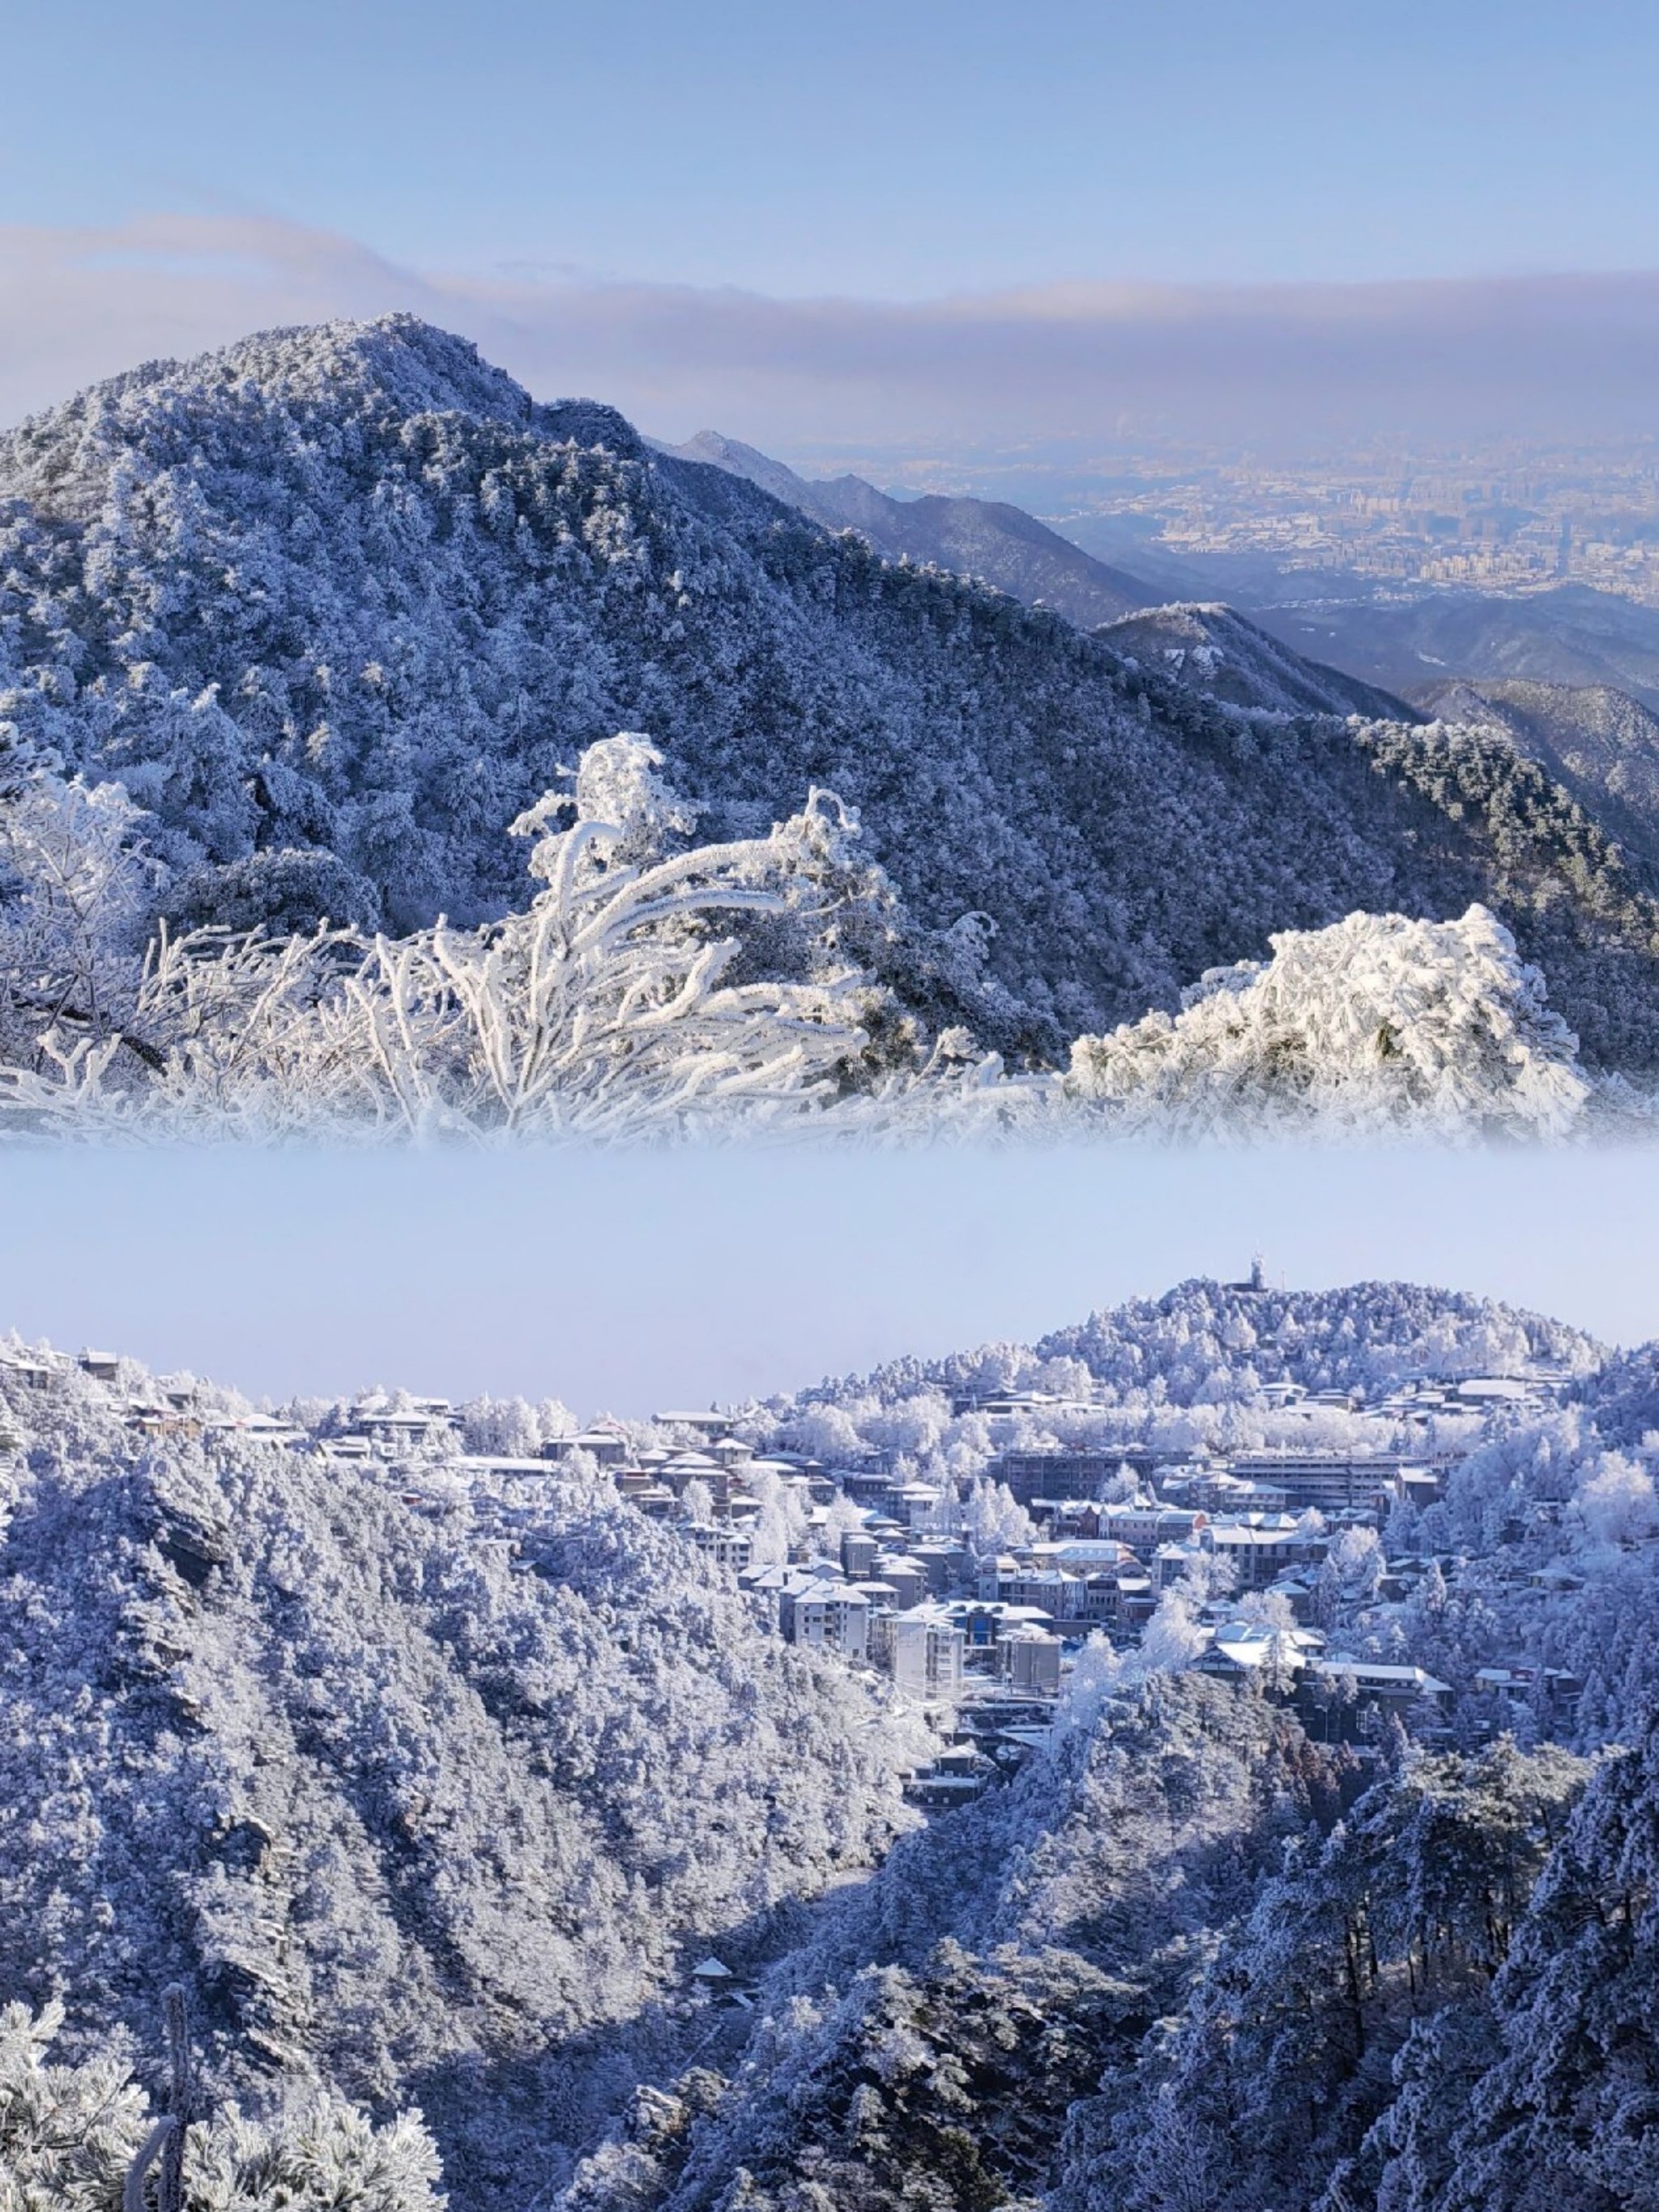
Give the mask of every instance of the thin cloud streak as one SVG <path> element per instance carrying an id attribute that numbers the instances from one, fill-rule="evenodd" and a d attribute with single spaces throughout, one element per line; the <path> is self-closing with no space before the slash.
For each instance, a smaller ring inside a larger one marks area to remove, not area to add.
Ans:
<path id="1" fill-rule="evenodd" d="M 660 435 L 682 436 L 709 422 L 793 454 L 836 446 L 937 452 L 1158 437 L 1288 451 L 1368 434 L 1442 441 L 1509 433 L 1580 440 L 1646 428 L 1659 369 L 1659 274 L 1539 276 L 1402 283 L 1240 287 L 1072 284 L 901 305 L 507 272 L 485 276 L 423 272 L 397 265 L 350 239 L 267 217 L 155 216 L 97 230 L 0 226 L 0 422 L 10 422 L 146 359 L 208 350 L 261 327 L 406 308 L 467 335 L 542 398 L 583 392 L 611 400 Z"/>

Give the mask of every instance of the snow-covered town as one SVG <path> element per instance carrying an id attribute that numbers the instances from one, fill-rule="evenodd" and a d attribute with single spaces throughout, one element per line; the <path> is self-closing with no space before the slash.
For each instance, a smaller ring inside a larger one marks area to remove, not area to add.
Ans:
<path id="1" fill-rule="evenodd" d="M 1659 2212 L 1659 7 L 963 5 L 103 4 L 6 9 L 0 435 L 0 2212 Z"/>
<path id="2" fill-rule="evenodd" d="M 539 1534 L 565 1512 L 571 1483 L 601 1483 L 745 1595 L 754 1617 L 787 1643 L 837 1657 L 892 1703 L 924 1717 L 939 1746 L 908 1778 L 910 1802 L 933 1812 L 974 1799 L 1043 1746 L 1085 1651 L 1193 1668 L 1290 1705 L 1315 1738 L 1372 1755 L 1391 1717 L 1429 1745 L 1485 1741 L 1516 1721 L 1569 1729 L 1585 1683 L 1571 1668 L 1547 1663 L 1525 1632 L 1586 1580 L 1564 1532 L 1565 1505 L 1540 1498 L 1498 1533 L 1531 1547 L 1504 1566 L 1518 1641 L 1455 1684 L 1420 1662 L 1421 1621 L 1443 1613 L 1473 1563 L 1445 1534 L 1447 1478 L 1492 1438 L 1548 1418 L 1575 1394 L 1573 1365 L 1528 1358 L 1489 1372 L 1456 1364 L 1323 1389 L 1286 1378 L 1255 1383 L 1251 1396 L 1273 1443 L 1206 1446 L 1192 1424 L 1139 1422 L 1140 1436 L 1074 1360 L 1070 1392 L 972 1383 L 949 1395 L 949 1425 L 921 1475 L 915 1455 L 809 1408 L 663 1408 L 648 1419 L 578 1422 L 564 1407 L 375 1391 L 350 1401 L 260 1412 L 194 1381 L 154 1382 L 113 1353 L 0 1348 L 0 1385 L 46 1394 L 70 1371 L 107 1387 L 133 1437 L 271 1449 L 368 1473 L 410 1508 L 534 1565 Z M 1259 1261 L 1246 1281 L 1212 1288 L 1241 1310 L 1271 1296 Z M 827 1457 L 779 1442 L 817 1420 L 844 1445 Z M 1638 1481 L 1659 1460 L 1658 1443 L 1637 1448 Z"/>
<path id="3" fill-rule="evenodd" d="M 1659 1690 L 1659 1351 L 1619 1353 L 1538 1313 L 1401 1282 L 1288 1291 L 1258 1265 L 1241 1281 L 1190 1280 L 1042 1338 L 888 1365 L 761 1401 L 579 1417 L 563 1402 L 375 1389 L 270 1404 L 105 1350 L 0 1341 L 0 1637 L 28 1686 L 0 1741 L 0 1933 L 18 2097 L 90 2100 L 168 1976 L 190 1975 L 210 2078 L 276 2118 L 214 2120 L 204 2156 L 386 2160 L 521 2212 L 527 2172 L 555 2212 L 717 2204 L 733 2166 L 772 2174 L 764 2212 L 884 2204 L 872 2175 L 933 2170 L 964 2129 L 1009 2172 L 1090 2187 L 1091 2128 L 1139 2157 L 1272 2066 L 1292 2081 L 1276 2110 L 1315 2110 L 1354 2020 L 1388 2048 L 1413 2035 L 1499 2033 L 1521 1998 L 1483 1962 L 1525 1955 L 1559 1882 L 1579 1936 L 1607 1925 L 1577 1900 L 1619 1881 L 1646 1797 L 1644 1716 Z M 1217 2136 L 1189 2203 L 1267 2212 L 1272 2174 L 1335 2154 Z M 1622 2017 L 1651 1995 L 1638 1936 L 1622 1935 L 1582 1988 Z M 799 2197 L 823 2161 L 776 2103 L 839 2112 L 835 2191 Z M 1364 2110 L 1404 2127 L 1428 2088 L 1379 2079 Z M 325 2101 L 271 2107 L 267 2092 L 323 2074 Z M 1151 2185 L 1101 2211 L 1168 2212 Z M 381 2081 L 421 2106 L 376 2119 Z M 1239 2022 L 1224 2039 L 1197 2032 L 1219 2006 Z M 916 2153 L 890 2131 L 921 2114 Z"/>

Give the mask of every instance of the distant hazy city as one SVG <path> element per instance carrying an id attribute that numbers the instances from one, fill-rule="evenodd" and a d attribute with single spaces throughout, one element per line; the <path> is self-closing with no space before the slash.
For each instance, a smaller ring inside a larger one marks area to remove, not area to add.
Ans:
<path id="1" fill-rule="evenodd" d="M 1035 508 L 1048 523 L 1090 550 L 1158 577 L 1166 562 L 1247 558 L 1258 574 L 1341 571 L 1345 578 L 1510 592 L 1574 582 L 1651 605 L 1659 604 L 1659 441 L 1648 437 L 1591 445 L 1509 439 L 1439 449 L 1378 441 L 1304 458 L 1169 442 L 1139 434 L 1114 452 L 916 459 L 826 459 L 822 467 L 886 477 L 896 497 L 943 491 L 1006 499 Z"/>
<path id="2" fill-rule="evenodd" d="M 1099 492 L 1080 514 L 1054 518 L 1074 535 L 1107 521 L 1147 532 L 1149 546 L 1184 556 L 1261 555 L 1291 571 L 1340 570 L 1382 581 L 1465 586 L 1506 591 L 1575 581 L 1650 605 L 1659 604 L 1659 446 L 1646 439 L 1632 447 L 1583 449 L 1504 444 L 1431 455 L 1363 448 L 1301 467 L 1244 458 L 1143 464 L 1139 476 Z"/>

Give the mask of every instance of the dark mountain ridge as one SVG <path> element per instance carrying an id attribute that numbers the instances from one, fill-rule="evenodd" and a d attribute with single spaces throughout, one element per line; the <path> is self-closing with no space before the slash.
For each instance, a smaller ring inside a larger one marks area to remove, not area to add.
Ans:
<path id="1" fill-rule="evenodd" d="M 1261 624 L 1295 650 L 1335 660 L 1358 678 L 1408 696 L 1422 687 L 1462 677 L 1482 685 L 1521 681 L 1577 688 L 1613 687 L 1659 710 L 1659 610 L 1583 584 L 1563 583 L 1529 592 L 1492 592 L 1465 586 L 1425 586 L 1386 589 L 1364 578 L 1319 579 L 1316 593 L 1306 576 L 1284 572 L 1274 579 L 1259 575 L 1233 594 Z"/>
<path id="2" fill-rule="evenodd" d="M 987 586 L 885 561 L 722 469 L 649 451 L 623 419 L 594 402 L 541 406 L 464 342 L 401 316 L 260 337 L 191 365 L 155 364 L 84 394 L 0 440 L 0 733 L 19 756 L 121 781 L 145 813 L 146 836 L 204 912 L 249 919 L 249 856 L 332 855 L 353 873 L 362 908 L 404 930 L 445 912 L 465 922 L 524 903 L 523 853 L 504 832 L 590 742 L 626 727 L 649 732 L 714 829 L 763 827 L 820 783 L 862 810 L 868 839 L 925 930 L 946 930 L 969 911 L 990 916 L 989 974 L 1015 1008 L 988 1042 L 1041 1053 L 1176 998 L 1206 967 L 1262 953 L 1272 930 L 1322 925 L 1356 908 L 1446 915 L 1482 900 L 1513 927 L 1594 1060 L 1640 1068 L 1659 1060 L 1659 914 L 1643 871 L 1545 771 L 1490 735 L 1314 713 L 1253 718 Z"/>
<path id="3" fill-rule="evenodd" d="M 706 430 L 680 447 L 660 449 L 683 459 L 708 463 L 745 478 L 830 528 L 854 530 L 886 558 L 935 566 L 988 583 L 1030 605 L 1044 605 L 1085 629 L 1157 601 L 1157 590 L 1136 576 L 1101 562 L 1024 511 L 1006 502 L 934 494 L 899 501 L 852 473 L 828 479 L 809 479 L 740 441 Z"/>
<path id="4" fill-rule="evenodd" d="M 1392 694 L 1289 650 L 1279 641 L 1234 610 L 1219 603 L 1176 603 L 1125 615 L 1097 629 L 1097 635 L 1136 665 L 1148 664 L 1188 687 L 1247 712 L 1285 715 L 1313 714 L 1407 721 L 1427 718 Z"/>

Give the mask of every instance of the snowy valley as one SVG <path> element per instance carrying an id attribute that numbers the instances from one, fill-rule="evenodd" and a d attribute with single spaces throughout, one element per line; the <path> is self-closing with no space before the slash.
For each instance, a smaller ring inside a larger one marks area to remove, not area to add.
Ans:
<path id="1" fill-rule="evenodd" d="M 188 2140 L 192 2209 L 276 2208 L 295 2176 L 380 2212 L 889 2212 L 1047 2206 L 1055 2212 L 1398 2212 L 1553 2201 L 1610 2212 L 1650 2168 L 1657 1665 L 1659 1354 L 1613 1354 L 1572 1328 L 1484 1300 L 1395 1283 L 1286 1292 L 1256 1269 L 1239 1283 L 1189 1282 L 1042 1340 L 891 1366 L 769 1401 L 622 1419 L 562 1405 L 382 1391 L 272 1407 L 104 1352 L 0 1346 L 0 1630 L 9 1678 L 0 1831 L 0 2204 L 103 2211 L 138 2149 L 160 2066 L 161 1990 L 186 1987 L 203 2089 Z"/>

